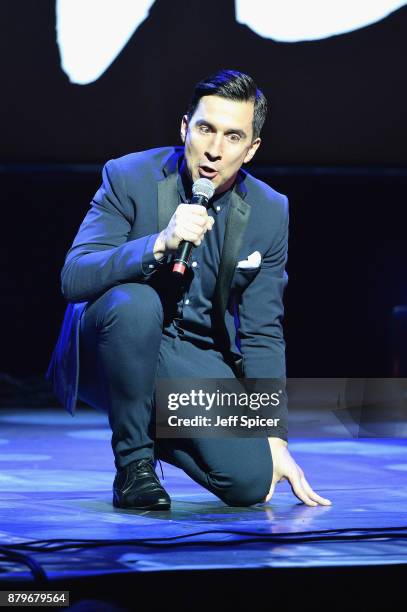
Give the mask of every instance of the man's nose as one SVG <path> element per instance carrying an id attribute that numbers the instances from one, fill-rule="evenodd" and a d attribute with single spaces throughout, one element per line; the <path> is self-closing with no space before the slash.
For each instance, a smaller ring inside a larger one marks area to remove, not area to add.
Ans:
<path id="1" fill-rule="evenodd" d="M 222 158 L 222 138 L 220 134 L 218 135 L 214 135 L 210 142 L 208 144 L 206 152 L 207 157 L 210 161 L 214 161 L 218 160 Z"/>

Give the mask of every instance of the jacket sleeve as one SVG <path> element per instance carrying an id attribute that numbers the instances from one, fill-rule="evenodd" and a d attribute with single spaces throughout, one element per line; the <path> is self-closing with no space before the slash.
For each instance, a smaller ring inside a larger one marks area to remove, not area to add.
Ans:
<path id="1" fill-rule="evenodd" d="M 285 344 L 282 323 L 284 313 L 283 296 L 288 279 L 285 269 L 287 260 L 288 238 L 288 225 L 289 219 L 287 199 L 284 195 L 284 209 L 278 230 L 268 251 L 264 254 L 260 270 L 255 278 L 248 286 L 242 294 L 238 308 L 239 320 L 239 328 L 238 332 L 243 361 L 244 374 L 246 378 L 254 378 L 277 379 L 282 383 L 283 392 L 278 413 L 274 416 L 280 417 L 280 425 L 272 435 L 287 440 L 287 399 L 285 390 L 286 376 L 285 353 Z"/>
<path id="2" fill-rule="evenodd" d="M 73 303 L 92 300 L 110 288 L 124 282 L 145 280 L 159 267 L 160 262 L 155 259 L 153 249 L 158 234 L 151 234 L 128 242 L 128 236 L 135 219 L 135 207 L 128 196 L 123 175 L 120 171 L 116 162 L 112 159 L 104 167 L 102 184 L 91 202 L 91 207 L 81 225 L 70 249 L 67 254 L 61 274 L 61 289 L 66 300 Z"/>

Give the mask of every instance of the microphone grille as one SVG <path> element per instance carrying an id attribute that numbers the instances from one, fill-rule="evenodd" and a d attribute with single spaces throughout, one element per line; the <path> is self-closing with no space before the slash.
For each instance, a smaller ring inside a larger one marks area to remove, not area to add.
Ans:
<path id="1" fill-rule="evenodd" d="M 192 192 L 193 196 L 202 196 L 210 200 L 214 194 L 215 190 L 213 183 L 209 179 L 205 178 L 200 178 L 194 182 L 192 188 Z"/>

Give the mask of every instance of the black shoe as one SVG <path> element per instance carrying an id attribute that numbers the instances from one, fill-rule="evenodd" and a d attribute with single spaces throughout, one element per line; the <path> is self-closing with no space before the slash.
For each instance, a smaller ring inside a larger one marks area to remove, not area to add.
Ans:
<path id="1" fill-rule="evenodd" d="M 171 500 L 168 494 L 162 486 L 154 470 L 153 461 L 148 459 L 143 459 L 133 462 L 124 468 L 120 469 L 117 473 L 113 485 L 113 506 L 119 508 L 152 510 L 168 510 L 171 505 Z"/>

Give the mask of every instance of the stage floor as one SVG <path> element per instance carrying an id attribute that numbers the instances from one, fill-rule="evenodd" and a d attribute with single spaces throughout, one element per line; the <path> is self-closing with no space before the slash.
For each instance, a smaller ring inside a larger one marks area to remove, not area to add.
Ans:
<path id="1" fill-rule="evenodd" d="M 0 410 L 0 546 L 13 546 L 15 551 L 30 556 L 42 568 L 49 580 L 133 572 L 223 569 L 339 567 L 402 564 L 406 562 L 407 491 L 405 486 L 407 467 L 405 439 L 383 438 L 354 439 L 350 436 L 335 439 L 335 423 L 328 425 L 328 437 L 296 437 L 301 430 L 301 418 L 291 424 L 290 449 L 316 491 L 332 500 L 332 507 L 307 507 L 293 495 L 287 482 L 278 485 L 272 501 L 247 508 L 228 507 L 173 466 L 163 463 L 164 483 L 174 502 L 169 512 L 129 511 L 112 508 L 111 491 L 114 469 L 106 416 L 81 407 L 74 418 L 61 409 L 15 408 Z M 0 581 L 30 581 L 34 577 L 26 565 L 3 557 L 0 561 Z M 64 539 L 62 548 L 49 540 Z M 373 533 L 382 538 L 359 539 Z M 344 433 L 344 428 L 337 427 L 337 433 Z M 389 534 L 389 528 L 400 528 Z"/>

